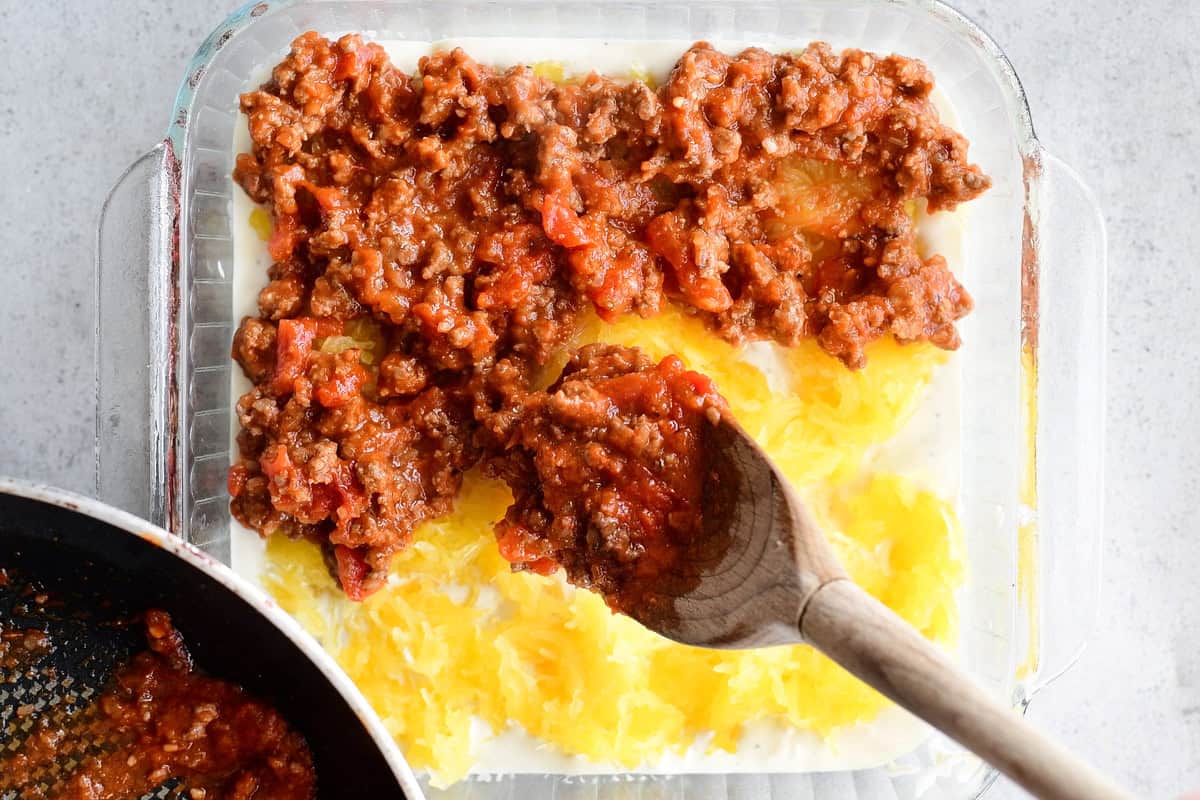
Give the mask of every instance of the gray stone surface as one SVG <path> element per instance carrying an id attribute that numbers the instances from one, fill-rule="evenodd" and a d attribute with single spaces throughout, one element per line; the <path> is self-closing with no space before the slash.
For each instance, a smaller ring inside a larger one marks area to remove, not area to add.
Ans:
<path id="1" fill-rule="evenodd" d="M 1106 563 L 1100 627 L 1078 665 L 1034 701 L 1031 717 L 1146 797 L 1171 797 L 1200 786 L 1200 533 L 1197 529 L 1200 370 L 1194 314 L 1200 283 L 1200 200 L 1197 195 L 1200 145 L 1200 56 L 1196 55 L 1200 7 L 1183 0 L 1117 3 L 960 0 L 959 4 L 1002 44 L 1025 82 L 1039 134 L 1049 149 L 1077 168 L 1098 193 L 1110 227 L 1110 308 Z M 0 242 L 5 252 L 0 307 L 0 474 L 34 477 L 86 492 L 92 482 L 92 286 L 95 221 L 106 191 L 127 164 L 159 138 L 184 66 L 196 45 L 233 4 L 167 0 L 49 3 L 0 0 Z M 991 796 L 1017 796 L 1008 786 Z"/>

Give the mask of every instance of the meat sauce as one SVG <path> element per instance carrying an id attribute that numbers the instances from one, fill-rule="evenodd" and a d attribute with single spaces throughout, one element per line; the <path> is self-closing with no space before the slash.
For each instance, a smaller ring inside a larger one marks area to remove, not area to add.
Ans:
<path id="1" fill-rule="evenodd" d="M 316 797 L 316 778 L 311 754 L 305 740 L 270 706 L 253 698 L 237 685 L 195 673 L 188 650 L 166 611 L 151 610 L 144 614 L 148 648 L 118 670 L 105 690 L 87 708 L 64 720 L 53 714 L 40 715 L 26 738 L 0 756 L 0 787 L 19 789 L 19 796 L 28 800 L 119 800 L 141 796 L 164 785 L 176 787 L 169 795 L 196 800 L 310 800 Z"/>
<path id="2" fill-rule="evenodd" d="M 530 472 L 527 454 L 571 386 L 590 380 L 590 357 L 548 399 L 530 392 L 544 369 L 569 348 L 585 310 L 610 320 L 629 313 L 652 316 L 668 301 L 682 305 L 732 342 L 768 339 L 789 347 L 809 338 L 853 369 L 864 364 L 864 346 L 884 336 L 957 348 L 956 321 L 971 309 L 971 299 L 940 256 L 918 254 L 911 204 L 946 210 L 983 192 L 990 182 L 967 158 L 967 141 L 941 123 L 929 98 L 934 79 L 920 61 L 812 44 L 800 53 L 775 55 L 753 48 L 731 57 L 699 42 L 684 53 L 662 86 L 592 74 L 576 82 L 554 83 L 525 66 L 496 71 L 455 50 L 426 56 L 413 76 L 394 68 L 381 47 L 350 34 L 334 42 L 310 32 L 299 37 L 266 86 L 242 96 L 253 147 L 238 157 L 234 178 L 272 216 L 270 281 L 259 295 L 259 315 L 242 320 L 232 353 L 255 387 L 238 401 L 240 458 L 228 477 L 234 515 L 262 535 L 281 533 L 316 540 L 349 597 L 360 600 L 381 586 L 394 553 L 408 545 L 417 524 L 449 512 L 464 471 L 483 461 L 511 482 Z M 607 500 L 590 477 L 578 486 L 590 494 L 579 508 L 565 508 L 553 491 L 533 502 L 528 487 L 513 486 L 518 500 L 498 530 L 500 543 L 519 569 L 563 564 L 575 580 L 592 581 L 565 551 L 567 519 L 591 519 Z M 625 384 L 668 379 L 636 361 Z M 641 420 L 647 410 L 610 397 L 619 413 Z M 575 459 L 562 444 L 544 441 L 550 458 Z M 544 537 L 528 520 L 546 512 L 553 520 Z M 604 575 L 625 575 L 608 560 Z"/>
<path id="3" fill-rule="evenodd" d="M 707 472 L 703 443 L 706 427 L 718 421 L 728 408 L 707 377 L 687 370 L 675 355 L 657 364 L 636 349 L 596 344 L 584 347 L 572 358 L 553 387 L 522 397 L 520 416 L 509 436 L 507 449 L 485 462 L 485 471 L 506 481 L 516 498 L 496 530 L 500 553 L 517 568 L 548 574 L 563 566 L 569 581 L 602 594 L 614 609 L 628 612 L 639 605 L 663 577 L 669 575 L 700 531 L 701 492 Z"/>

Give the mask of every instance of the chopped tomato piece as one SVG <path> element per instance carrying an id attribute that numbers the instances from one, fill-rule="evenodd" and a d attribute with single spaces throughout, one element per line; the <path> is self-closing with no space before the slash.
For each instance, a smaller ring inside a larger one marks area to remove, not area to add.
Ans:
<path id="1" fill-rule="evenodd" d="M 591 240 L 580 218 L 571 206 L 563 191 L 546 192 L 542 207 L 542 224 L 548 238 L 563 247 L 574 248 L 590 244 Z"/>
<path id="2" fill-rule="evenodd" d="M 701 274 L 695 262 L 688 239 L 691 228 L 680 215 L 669 212 L 652 219 L 645 229 L 645 235 L 650 248 L 669 263 L 673 270 L 681 293 L 687 301 L 701 310 L 717 313 L 725 311 L 732 305 L 732 297 L 720 278 Z"/>
<path id="3" fill-rule="evenodd" d="M 353 471 L 348 463 L 344 462 L 340 466 L 335 482 L 330 487 L 333 499 L 334 515 L 336 519 L 336 527 L 339 533 L 345 533 L 353 520 L 365 514 L 368 509 L 368 500 L 366 494 L 357 481 Z"/>
<path id="4" fill-rule="evenodd" d="M 290 481 L 295 471 L 295 467 L 285 446 L 281 444 L 264 452 L 260 464 L 264 474 L 267 478 L 273 480 L 278 477 L 282 477 Z"/>
<path id="5" fill-rule="evenodd" d="M 276 363 L 274 376 L 272 382 L 272 391 L 278 395 L 285 395 L 293 392 L 295 380 L 303 375 L 318 336 L 318 323 L 314 318 L 282 319 L 278 325 L 276 343 Z"/>
<path id="6" fill-rule="evenodd" d="M 569 251 L 566 260 L 572 270 L 587 286 L 586 292 L 600 318 L 607 322 L 613 322 L 646 299 L 647 279 L 653 281 L 652 273 L 657 270 L 653 263 L 654 255 L 647 251 L 639 249 L 631 252 L 614 252 L 600 244 L 594 247 L 579 248 Z"/>
<path id="7" fill-rule="evenodd" d="M 295 216 L 288 214 L 277 214 L 273 222 L 273 227 L 268 244 L 268 253 L 275 262 L 285 261 L 291 257 L 297 242 L 301 237 L 301 232 Z"/>
<path id="8" fill-rule="evenodd" d="M 534 538 L 530 532 L 524 532 L 521 527 L 502 519 L 496 526 L 496 533 L 499 552 L 504 559 L 514 565 L 541 575 L 550 575 L 558 569 L 559 565 L 543 551 L 549 551 L 544 541 Z"/>
<path id="9" fill-rule="evenodd" d="M 248 470 L 243 465 L 236 465 L 230 468 L 227 482 L 227 486 L 230 497 L 235 498 L 240 495 L 248 478 Z"/>
<path id="10" fill-rule="evenodd" d="M 302 318 L 312 320 L 316 327 L 316 335 L 318 340 L 322 340 L 329 337 L 343 335 L 346 324 L 341 320 L 330 317 L 315 317 L 313 318 Z"/>
<path id="11" fill-rule="evenodd" d="M 353 207 L 343 190 L 335 186 L 320 186 L 307 180 L 297 184 L 307 190 L 317 203 L 323 214 L 333 211 Z"/>
<path id="12" fill-rule="evenodd" d="M 334 80 L 343 80 L 354 76 L 372 62 L 373 56 L 371 44 L 363 44 L 353 49 L 343 52 L 339 55 L 338 62 L 332 76 Z"/>
<path id="13" fill-rule="evenodd" d="M 343 324 L 340 320 L 329 318 L 298 317 L 293 319 L 283 319 L 278 323 L 276 339 L 276 362 L 271 391 L 278 395 L 286 395 L 293 391 L 295 380 L 303 375 L 308 365 L 309 357 L 322 339 L 342 334 Z"/>
<path id="14" fill-rule="evenodd" d="M 327 495 L 320 484 L 313 486 L 304 474 L 302 466 L 293 461 L 286 445 L 277 444 L 267 448 L 259 458 L 259 463 L 265 477 L 272 502 L 277 510 L 293 516 L 301 522 L 314 522 L 327 515 L 331 506 Z"/>
<path id="15" fill-rule="evenodd" d="M 361 391 L 361 387 L 367 382 L 368 376 L 366 371 L 357 361 L 357 350 L 353 350 L 354 362 L 340 361 L 335 365 L 333 374 L 330 379 L 319 384 L 315 391 L 315 397 L 322 406 L 329 408 L 337 408 L 343 406 Z"/>
<path id="16" fill-rule="evenodd" d="M 337 567 L 338 578 L 343 590 L 352 601 L 360 602 L 371 593 L 364 590 L 364 583 L 370 570 L 362 554 L 356 549 L 341 545 L 335 545 L 334 551 Z"/>
<path id="17" fill-rule="evenodd" d="M 680 393 L 677 389 L 675 394 L 684 396 L 680 400 L 685 401 L 695 397 L 703 398 L 715 402 L 719 401 L 720 397 L 712 379 L 706 375 L 691 370 L 687 370 L 681 359 L 676 355 L 672 354 L 663 359 L 658 368 L 661 373 L 675 378 L 693 391 Z"/>

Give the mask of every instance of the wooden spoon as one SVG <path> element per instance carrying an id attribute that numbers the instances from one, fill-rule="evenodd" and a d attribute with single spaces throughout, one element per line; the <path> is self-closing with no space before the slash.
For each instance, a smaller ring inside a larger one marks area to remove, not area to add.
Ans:
<path id="1" fill-rule="evenodd" d="M 1036 796 L 1053 800 L 1102 800 L 1131 797 L 1066 749 L 1036 731 L 1023 717 L 994 699 L 917 631 L 848 578 L 807 510 L 773 463 L 728 414 L 706 437 L 710 468 L 703 503 L 706 540 L 716 539 L 690 555 L 683 571 L 694 578 L 675 593 L 634 609 L 633 616 L 651 629 L 675 641 L 697 646 L 731 649 L 809 643 L 870 686 L 968 748 Z"/>

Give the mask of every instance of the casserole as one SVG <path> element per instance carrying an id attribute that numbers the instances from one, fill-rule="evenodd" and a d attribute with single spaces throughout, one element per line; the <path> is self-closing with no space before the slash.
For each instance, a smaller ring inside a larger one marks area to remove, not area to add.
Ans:
<path id="1" fill-rule="evenodd" d="M 134 164 L 109 196 L 99 231 L 97 488 L 103 498 L 160 522 L 219 559 L 230 560 L 228 498 L 225 489 L 231 407 L 229 343 L 237 323 L 233 313 L 232 139 L 239 95 L 264 65 L 277 61 L 295 35 L 312 28 L 326 34 L 357 30 L 377 39 L 434 41 L 448 37 L 526 37 L 752 41 L 781 49 L 821 38 L 839 47 L 893 50 L 925 60 L 953 100 L 974 157 L 996 181 L 991 191 L 973 203 L 968 280 L 978 308 L 962 326 L 960 453 L 957 460 L 960 512 L 966 538 L 968 578 L 962 596 L 961 660 L 987 688 L 1019 707 L 1076 657 L 1094 613 L 1102 512 L 1104 245 L 1102 222 L 1090 194 L 1071 171 L 1039 147 L 1019 82 L 998 48 L 980 30 L 949 8 L 933 2 L 693 3 L 683 7 L 624 2 L 595 7 L 563 2 L 331 2 L 249 4 L 211 34 L 186 73 L 165 141 Z M 640 786 L 656 796 L 793 795 L 809 790 L 819 796 L 976 796 L 995 776 L 956 746 L 935 735 L 910 755 L 880 769 L 809 775 L 692 776 L 648 779 Z M 626 784 L 605 778 L 582 785 L 545 775 L 453 787 L 448 793 L 575 792 L 614 797 Z M 155 487 L 148 497 L 132 489 Z"/>

